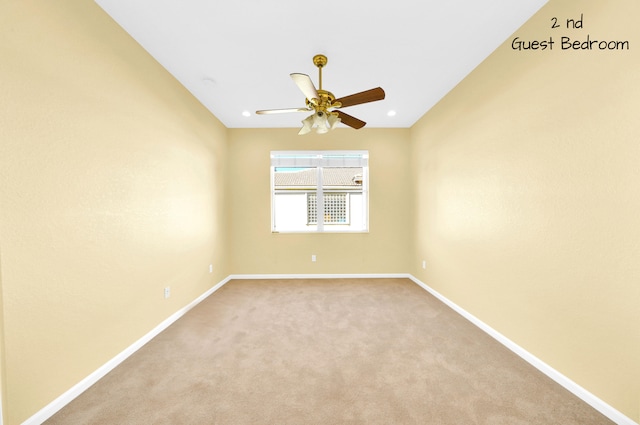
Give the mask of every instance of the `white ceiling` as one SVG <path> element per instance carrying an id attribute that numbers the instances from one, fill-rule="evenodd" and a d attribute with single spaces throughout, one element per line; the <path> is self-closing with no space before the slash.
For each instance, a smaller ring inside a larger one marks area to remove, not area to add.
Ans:
<path id="1" fill-rule="evenodd" d="M 323 89 L 331 91 L 337 98 L 380 86 L 386 91 L 386 100 L 345 108 L 344 112 L 366 121 L 368 127 L 406 128 L 412 125 L 545 4 L 548 0 L 392 0 L 347 0 L 317 3 L 298 0 L 175 0 L 94 0 L 226 126 L 232 128 L 300 127 L 300 121 L 309 114 L 254 115 L 255 110 L 303 107 L 306 99 L 288 75 L 295 72 L 308 74 L 318 87 L 318 71 L 311 58 L 320 52 L 329 58 L 323 71 Z M 389 110 L 397 111 L 395 116 L 387 116 Z M 242 116 L 243 111 L 252 112 L 249 117 Z"/>

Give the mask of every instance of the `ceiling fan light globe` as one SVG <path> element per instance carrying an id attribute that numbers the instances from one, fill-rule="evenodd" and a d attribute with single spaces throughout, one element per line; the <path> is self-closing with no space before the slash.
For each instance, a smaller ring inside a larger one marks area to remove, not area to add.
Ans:
<path id="1" fill-rule="evenodd" d="M 300 130 L 298 134 L 299 135 L 304 135 L 308 134 L 311 130 L 312 129 L 305 127 L 307 126 L 303 126 Z"/>
<path id="2" fill-rule="evenodd" d="M 329 114 L 328 117 L 327 122 L 328 120 L 329 128 L 332 130 L 336 128 L 337 126 L 341 121 L 341 119 L 337 116 L 333 114 Z"/>
<path id="3" fill-rule="evenodd" d="M 313 117 L 314 124 L 317 126 L 317 133 L 322 134 L 326 133 L 329 131 L 329 127 L 327 119 L 327 115 L 322 111 L 318 111 Z"/>
<path id="4" fill-rule="evenodd" d="M 313 114 L 301 121 L 303 125 L 298 134 L 303 135 L 309 133 L 312 129 L 314 122 L 314 120 L 315 114 Z"/>

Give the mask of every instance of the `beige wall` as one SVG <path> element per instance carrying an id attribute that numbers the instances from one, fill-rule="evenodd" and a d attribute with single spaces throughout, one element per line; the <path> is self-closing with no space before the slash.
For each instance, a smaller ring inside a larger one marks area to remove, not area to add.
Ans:
<path id="1" fill-rule="evenodd" d="M 513 51 L 509 40 L 412 128 L 412 168 L 416 200 L 415 240 L 416 252 L 411 271 L 429 285 L 571 379 L 634 420 L 640 422 L 640 106 L 640 25 L 640 4 L 637 0 L 595 1 L 551 1 L 513 35 L 527 40 L 566 36 L 583 39 L 630 40 L 630 51 Z M 584 13 L 583 29 L 551 29 L 553 16 L 564 26 L 567 18 L 578 18 Z M 419 266 L 421 259 L 427 260 L 427 271 Z"/>
<path id="2" fill-rule="evenodd" d="M 3 1 L 0 14 L 0 132 L 0 228 L 3 316 L 6 368 L 1 373 L 6 382 L 5 424 L 21 423 L 229 274 L 226 257 L 226 227 L 224 189 L 227 130 L 93 2 L 77 0 L 55 1 Z M 163 287 L 171 286 L 171 298 L 163 299 Z M 208 274 L 209 263 L 214 263 L 214 274 Z"/>
<path id="3" fill-rule="evenodd" d="M 356 131 L 344 128 L 335 130 L 329 137 L 315 134 L 300 136 L 292 129 L 249 130 L 233 129 L 229 131 L 229 198 L 231 242 L 231 273 L 267 274 L 290 273 L 296 274 L 325 273 L 406 273 L 411 257 L 406 253 L 411 243 L 411 224 L 409 155 L 409 130 L 364 129 Z M 270 150 L 368 150 L 370 155 L 370 212 L 369 233 L 345 234 L 328 233 L 318 234 L 271 234 L 270 179 Z M 317 255 L 317 262 L 311 263 L 311 254 Z"/>
<path id="4" fill-rule="evenodd" d="M 6 404 L 6 388 L 5 371 L 6 365 L 5 365 L 4 334 L 4 327 L 5 321 L 4 317 L 3 300 L 2 277 L 2 270 L 1 251 L 0 254 L 0 423 L 3 423 L 2 419 L 4 418 L 3 409 Z"/>

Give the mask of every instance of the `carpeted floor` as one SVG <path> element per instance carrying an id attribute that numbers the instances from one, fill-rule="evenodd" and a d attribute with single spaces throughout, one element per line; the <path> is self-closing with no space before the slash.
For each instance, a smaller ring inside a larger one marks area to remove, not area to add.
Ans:
<path id="1" fill-rule="evenodd" d="M 503 424 L 507 425 L 552 424 L 572 425 L 609 424 L 613 423 L 475 327 L 408 279 L 304 279 L 296 280 L 233 280 L 221 288 L 47 421 L 46 425 L 65 424 L 279 424 L 368 424 Z"/>

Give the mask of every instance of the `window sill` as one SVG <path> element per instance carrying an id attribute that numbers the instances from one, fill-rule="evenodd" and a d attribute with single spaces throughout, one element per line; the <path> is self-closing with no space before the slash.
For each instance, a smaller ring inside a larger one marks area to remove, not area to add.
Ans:
<path id="1" fill-rule="evenodd" d="M 271 233 L 274 234 L 365 234 L 370 233 L 369 230 L 349 231 L 334 230 L 316 231 L 276 231 L 272 230 Z"/>

